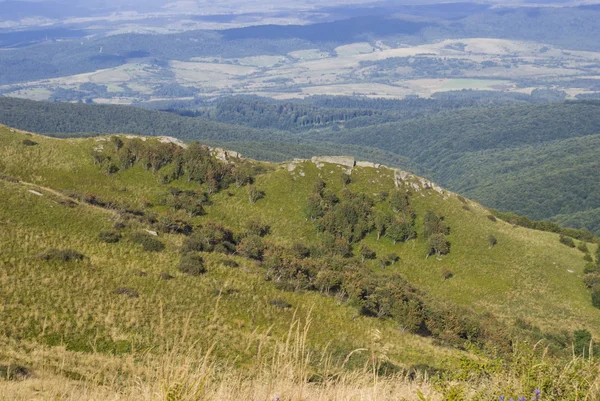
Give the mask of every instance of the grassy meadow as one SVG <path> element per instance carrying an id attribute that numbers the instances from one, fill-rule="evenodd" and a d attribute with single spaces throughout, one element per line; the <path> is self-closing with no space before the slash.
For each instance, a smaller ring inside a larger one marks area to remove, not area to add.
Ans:
<path id="1" fill-rule="evenodd" d="M 598 371 L 593 359 L 554 359 L 544 353 L 544 344 L 516 343 L 509 358 L 492 355 L 473 346 L 453 347 L 433 337 L 413 334 L 391 319 L 366 316 L 343 297 L 308 291 L 284 291 L 265 279 L 263 264 L 234 253 L 201 252 L 207 272 L 198 276 L 185 275 L 178 268 L 184 235 L 159 232 L 157 238 L 165 248 L 151 253 L 134 240 L 154 227 L 138 219 L 125 219 L 117 210 L 70 198 L 69 192 L 91 194 L 150 214 L 182 216 L 163 204 L 171 186 L 185 191 L 204 188 L 183 178 L 162 185 L 160 172 L 153 173 L 139 165 L 109 175 L 93 162 L 92 155 L 114 146 L 107 138 L 60 140 L 0 127 L 0 384 L 0 400 L 268 400 L 483 400 L 505 395 L 529 395 L 539 387 L 553 400 L 591 400 L 598 396 Z M 376 277 L 391 277 L 398 272 L 421 291 L 444 302 L 472 308 L 473 313 L 491 313 L 511 328 L 517 318 L 551 336 L 586 328 L 597 338 L 600 312 L 593 307 L 583 281 L 583 252 L 559 244 L 558 234 L 536 231 L 489 219 L 489 212 L 475 203 L 443 190 L 425 189 L 419 178 L 410 176 L 399 185 L 401 190 L 411 189 L 410 202 L 417 215 L 416 232 L 422 232 L 422 216 L 432 209 L 450 226 L 450 255 L 427 257 L 427 241 L 421 238 L 397 244 L 372 232 L 353 248 L 356 256 L 360 245 L 367 245 L 379 255 L 397 253 L 399 261 L 383 269 L 376 259 L 363 262 Z M 321 235 L 303 212 L 315 182 L 321 178 L 333 192 L 341 192 L 344 188 L 377 199 L 381 193 L 395 191 L 394 171 L 386 168 L 354 167 L 349 182 L 344 182 L 345 166 L 298 161 L 280 164 L 251 162 L 258 171 L 254 185 L 265 197 L 250 203 L 247 186 L 231 186 L 212 195 L 203 215 L 187 219 L 195 227 L 215 221 L 239 233 L 257 219 L 271 228 L 264 241 L 287 248 L 299 241 L 309 246 L 320 244 Z M 73 250 L 82 255 L 69 260 L 45 256 L 52 250 Z M 99 234 L 119 227 L 120 242 L 101 242 Z M 389 210 L 388 202 L 375 202 L 375 210 Z M 489 247 L 489 235 L 497 237 L 497 245 Z M 449 270 L 453 277 L 444 279 L 444 270 Z"/>

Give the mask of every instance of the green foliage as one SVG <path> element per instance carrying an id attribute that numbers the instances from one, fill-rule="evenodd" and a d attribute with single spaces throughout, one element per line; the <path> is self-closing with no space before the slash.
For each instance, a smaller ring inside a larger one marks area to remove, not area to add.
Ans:
<path id="1" fill-rule="evenodd" d="M 488 237 L 488 241 L 489 247 L 490 249 L 496 245 L 497 245 L 497 240 L 495 236 L 491 235 Z"/>
<path id="2" fill-rule="evenodd" d="M 600 285 L 600 273 L 596 270 L 593 271 L 585 274 L 584 278 L 584 282 L 587 288 L 593 288 L 599 285 Z"/>
<path id="3" fill-rule="evenodd" d="M 571 248 L 575 248 L 576 247 L 575 243 L 572 238 L 561 234 L 559 238 L 559 241 L 563 244 Z"/>
<path id="4" fill-rule="evenodd" d="M 65 262 L 78 261 L 82 261 L 85 259 L 85 255 L 75 250 L 71 249 L 64 249 L 60 250 L 52 248 L 41 254 L 39 258 L 43 260 L 48 261 L 56 260 Z"/>
<path id="5" fill-rule="evenodd" d="M 135 232 L 130 235 L 130 240 L 135 244 L 141 245 L 144 251 L 151 252 L 159 252 L 165 249 L 165 244 L 159 240 L 148 234 L 140 232 Z"/>
<path id="6" fill-rule="evenodd" d="M 597 286 L 592 288 L 591 298 L 592 302 L 592 305 L 596 307 L 596 308 L 600 308 L 600 286 Z"/>
<path id="7" fill-rule="evenodd" d="M 580 330 L 575 330 L 573 336 L 573 344 L 574 350 L 576 355 L 579 355 L 586 358 L 590 356 L 590 349 L 594 349 L 593 348 L 592 334 L 587 330 L 584 329 Z"/>
<path id="8" fill-rule="evenodd" d="M 235 245 L 233 232 L 229 229 L 218 223 L 210 221 L 196 228 L 192 234 L 183 241 L 182 252 L 209 252 L 227 250 L 222 253 L 229 253 L 235 251 Z"/>
<path id="9" fill-rule="evenodd" d="M 205 264 L 203 258 L 196 254 L 192 253 L 185 253 L 181 256 L 178 268 L 181 272 L 191 276 L 198 276 L 205 273 L 206 269 Z"/>
<path id="10" fill-rule="evenodd" d="M 265 246 L 263 240 L 260 236 L 256 235 L 251 235 L 242 239 L 239 243 L 237 248 L 237 252 L 241 255 L 248 258 L 257 260 L 261 260 L 263 257 Z"/>
<path id="11" fill-rule="evenodd" d="M 362 245 L 359 251 L 363 263 L 368 259 L 374 259 L 377 257 L 376 253 L 372 249 L 365 245 Z"/>
<path id="12" fill-rule="evenodd" d="M 586 243 L 582 241 L 581 240 L 577 246 L 577 249 L 586 254 L 589 254 L 589 249 Z"/>
<path id="13" fill-rule="evenodd" d="M 100 241 L 107 243 L 115 243 L 119 242 L 121 238 L 121 234 L 115 231 L 103 231 L 99 233 L 98 237 Z"/>
<path id="14" fill-rule="evenodd" d="M 247 189 L 248 195 L 248 199 L 250 203 L 255 203 L 259 200 L 263 198 L 265 196 L 264 192 L 261 191 L 257 189 L 255 185 L 248 185 Z"/>
<path id="15" fill-rule="evenodd" d="M 28 146 L 33 146 L 37 145 L 37 143 L 29 139 L 25 139 L 22 141 L 23 145 Z"/>
<path id="16" fill-rule="evenodd" d="M 428 251 L 427 256 L 435 255 L 439 257 L 448 254 L 450 251 L 450 243 L 446 237 L 443 233 L 436 233 L 429 236 L 428 241 Z"/>

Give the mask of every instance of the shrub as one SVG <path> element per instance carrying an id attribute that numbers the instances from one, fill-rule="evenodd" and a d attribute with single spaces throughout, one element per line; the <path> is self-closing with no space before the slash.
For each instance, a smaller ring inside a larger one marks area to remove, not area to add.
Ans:
<path id="1" fill-rule="evenodd" d="M 100 241 L 107 243 L 115 243 L 119 242 L 121 238 L 121 234 L 117 232 L 113 231 L 104 231 L 99 233 L 98 237 Z"/>
<path id="2" fill-rule="evenodd" d="M 181 272 L 191 276 L 198 276 L 206 272 L 206 267 L 205 267 L 203 258 L 196 254 L 186 253 L 181 256 L 180 262 L 178 267 Z"/>
<path id="3" fill-rule="evenodd" d="M 253 235 L 257 235 L 262 237 L 270 233 L 270 226 L 261 222 L 258 218 L 253 218 L 247 222 L 246 227 L 247 231 Z"/>
<path id="4" fill-rule="evenodd" d="M 86 256 L 79 252 L 72 249 L 59 250 L 52 248 L 40 255 L 40 259 L 47 261 L 54 260 L 58 260 L 66 262 L 75 261 L 82 261 Z"/>
<path id="5" fill-rule="evenodd" d="M 230 253 L 235 251 L 235 246 L 233 243 L 233 232 L 219 224 L 213 222 L 209 222 L 194 231 L 191 236 L 185 239 L 182 249 L 185 252 L 193 251 L 202 252 L 213 252 L 219 244 L 223 244 L 226 249 L 219 249 L 225 253 Z"/>
<path id="6" fill-rule="evenodd" d="M 582 241 L 580 241 L 577 247 L 577 249 L 584 253 L 589 254 L 589 249 L 586 243 Z"/>
<path id="7" fill-rule="evenodd" d="M 593 288 L 599 285 L 600 285 L 600 273 L 595 272 L 593 273 L 589 273 L 584 276 L 584 282 L 587 288 Z"/>
<path id="8" fill-rule="evenodd" d="M 164 250 L 166 246 L 162 242 L 155 238 L 147 234 L 143 233 L 131 233 L 131 240 L 133 243 L 141 245 L 144 250 L 150 252 L 158 252 Z"/>
<path id="9" fill-rule="evenodd" d="M 38 143 L 33 141 L 29 139 L 25 139 L 22 141 L 23 145 L 28 146 L 34 146 L 38 144 Z"/>
<path id="10" fill-rule="evenodd" d="M 269 304 L 277 308 L 283 309 L 287 309 L 292 307 L 292 305 L 283 299 L 277 298 L 269 301 Z"/>
<path id="11" fill-rule="evenodd" d="M 467 205 L 464 205 L 463 204 L 462 209 L 466 211 L 470 211 L 471 210 Z"/>
<path id="12" fill-rule="evenodd" d="M 583 257 L 584 261 L 589 262 L 593 262 L 593 260 L 592 256 L 588 253 L 586 253 Z"/>
<path id="13" fill-rule="evenodd" d="M 490 235 L 488 239 L 489 248 L 491 249 L 493 247 L 497 244 L 497 239 L 492 235 Z"/>
<path id="14" fill-rule="evenodd" d="M 596 273 L 599 270 L 597 266 L 596 265 L 592 263 L 588 263 L 584 268 L 584 274 Z"/>
<path id="15" fill-rule="evenodd" d="M 304 259 L 310 257 L 310 251 L 307 247 L 302 244 L 298 242 L 297 242 L 293 244 L 291 248 L 291 252 L 293 256 L 299 259 Z"/>
<path id="16" fill-rule="evenodd" d="M 596 307 L 596 308 L 600 308 L 600 286 L 595 286 L 592 290 L 591 298 L 592 300 L 592 305 Z"/>
<path id="17" fill-rule="evenodd" d="M 20 381 L 29 378 L 31 375 L 30 370 L 20 365 L 0 365 L 0 380 L 13 381 Z"/>
<path id="18" fill-rule="evenodd" d="M 139 293 L 136 291 L 130 288 L 124 287 L 120 287 L 115 290 L 115 291 L 117 294 L 126 296 L 129 298 L 137 298 L 139 297 Z"/>
<path id="19" fill-rule="evenodd" d="M 262 260 L 265 248 L 263 240 L 260 236 L 256 235 L 251 235 L 244 238 L 239 244 L 237 249 L 239 254 L 245 257 L 257 260 Z"/>
<path id="20" fill-rule="evenodd" d="M 366 259 L 375 259 L 376 257 L 376 253 L 367 246 L 366 245 L 362 245 L 360 249 L 360 254 L 362 262 L 364 263 Z"/>
<path id="21" fill-rule="evenodd" d="M 497 220 L 495 216 L 491 214 L 490 214 L 488 215 L 487 216 L 487 217 L 490 221 L 495 222 L 497 222 Z"/>
<path id="22" fill-rule="evenodd" d="M 560 243 L 572 248 L 575 248 L 576 246 L 573 239 L 572 238 L 561 234 L 559 238 Z"/>

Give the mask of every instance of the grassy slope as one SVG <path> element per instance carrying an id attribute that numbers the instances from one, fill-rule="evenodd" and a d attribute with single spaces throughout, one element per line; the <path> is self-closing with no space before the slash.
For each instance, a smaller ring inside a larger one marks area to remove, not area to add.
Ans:
<path id="1" fill-rule="evenodd" d="M 571 329 L 585 326 L 593 329 L 600 321 L 600 313 L 592 307 L 582 281 L 582 270 L 585 264 L 579 251 L 570 249 L 559 244 L 557 235 L 513 227 L 502 222 L 494 223 L 486 219 L 487 211 L 472 202 L 469 211 L 463 209 L 460 201 L 453 195 L 444 200 L 436 191 L 421 191 L 411 198 L 420 218 L 428 208 L 443 214 L 451 227 L 452 253 L 440 262 L 434 258 L 425 259 L 425 244 L 422 239 L 394 246 L 387 238 L 377 242 L 372 235 L 364 240 L 379 253 L 396 251 L 402 259 L 394 268 L 424 289 L 463 304 L 475 305 L 481 310 L 490 310 L 508 318 L 522 316 L 547 329 Z M 3 129 L 0 153 L 4 172 L 26 181 L 60 190 L 81 190 L 138 204 L 143 197 L 154 203 L 165 191 L 151 174 L 138 167 L 109 178 L 103 174 L 90 162 L 89 151 L 100 143 L 95 140 L 59 140 L 37 137 L 38 146 L 26 147 L 20 144 L 24 135 Z M 241 229 L 249 218 L 257 214 L 272 227 L 271 240 L 289 244 L 301 237 L 308 241 L 316 240 L 314 226 L 303 218 L 302 207 L 315 180 L 321 175 L 333 187 L 342 188 L 338 179 L 341 169 L 331 164 L 319 170 L 313 163 L 303 163 L 292 173 L 282 168 L 258 177 L 257 186 L 266 193 L 266 198 L 249 206 L 244 188 L 226 191 L 213 196 L 214 205 L 209 207 L 207 216 L 199 218 L 221 221 L 235 229 Z M 373 193 L 393 188 L 392 171 L 387 169 L 355 168 L 349 189 Z M 456 274 L 450 281 L 442 281 L 440 269 L 443 264 Z M 498 245 L 489 250 L 487 238 L 490 234 L 498 237 Z M 171 260 L 163 266 L 172 272 L 175 261 Z M 374 260 L 372 269 L 378 269 Z"/>
<path id="2" fill-rule="evenodd" d="M 354 308 L 314 293 L 300 294 L 281 292 L 264 280 L 262 271 L 251 262 L 239 258 L 240 268 L 234 269 L 222 266 L 223 255 L 207 254 L 209 274 L 199 278 L 190 278 L 179 273 L 176 267 L 179 259 L 177 251 L 182 239 L 175 235 L 160 236 L 167 246 L 164 252 L 148 254 L 126 240 L 112 246 L 97 241 L 98 232 L 112 227 L 112 215 L 104 210 L 86 205 L 68 208 L 55 203 L 56 196 L 38 185 L 58 190 L 77 189 L 135 204 L 142 197 L 152 200 L 165 193 L 166 188 L 157 184 L 155 177 L 144 170 L 136 168 L 109 178 L 91 164 L 89 152 L 98 142 L 91 140 L 61 140 L 32 136 L 39 145 L 29 148 L 20 144 L 25 135 L 0 128 L 1 172 L 37 184 L 33 186 L 0 181 L 0 222 L 9 229 L 0 231 L 2 299 L 10 300 L 4 306 L 2 333 L 16 339 L 31 340 L 54 345 L 62 342 L 71 350 L 119 352 L 133 340 L 136 347 L 156 346 L 163 337 L 180 337 L 185 323 L 189 318 L 188 337 L 206 347 L 216 343 L 219 355 L 246 363 L 256 351 L 256 346 L 266 332 L 282 335 L 289 325 L 295 310 L 281 310 L 268 304 L 271 299 L 283 298 L 297 308 L 298 317 L 312 314 L 311 347 L 322 348 L 331 342 L 330 347 L 339 358 L 356 348 L 370 348 L 374 342 L 372 332 L 381 332 L 389 358 L 403 365 L 422 364 L 439 365 L 441 355 L 458 355 L 453 351 L 444 351 L 433 346 L 430 340 L 399 332 L 392 323 L 359 316 Z M 225 222 L 238 229 L 250 216 L 245 188 L 233 191 L 233 198 L 222 193 L 214 198 L 217 206 L 227 196 L 228 208 L 216 206 L 209 210 L 208 218 Z M 271 206 L 275 196 L 269 194 L 257 211 L 273 226 L 273 240 L 290 238 L 289 224 L 297 222 Z M 37 255 L 51 247 L 60 249 L 73 248 L 90 257 L 88 262 L 63 266 L 37 260 Z M 141 294 L 136 300 L 114 294 L 117 287 L 132 288 Z M 157 279 L 162 271 L 175 276 L 175 280 L 165 281 Z M 309 223 L 300 223 L 307 238 L 314 232 Z M 136 277 L 134 270 L 147 271 L 148 277 Z M 46 196 L 40 197 L 30 193 L 29 188 L 41 191 Z M 220 289 L 235 291 L 219 298 Z M 234 210 L 236 214 L 223 215 Z"/>

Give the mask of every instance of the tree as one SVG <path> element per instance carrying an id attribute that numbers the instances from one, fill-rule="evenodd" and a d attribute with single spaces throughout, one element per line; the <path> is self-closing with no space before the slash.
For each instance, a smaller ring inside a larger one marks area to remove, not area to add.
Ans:
<path id="1" fill-rule="evenodd" d="M 362 245 L 360 249 L 361 260 L 363 264 L 364 263 L 366 259 L 375 259 L 376 257 L 376 253 L 367 246 L 366 245 Z"/>
<path id="2" fill-rule="evenodd" d="M 413 212 L 410 204 L 408 195 L 397 190 L 392 193 L 390 200 L 390 205 L 395 212 L 404 215 L 406 219 L 412 218 Z"/>
<path id="3" fill-rule="evenodd" d="M 439 257 L 442 255 L 448 254 L 450 251 L 450 244 L 445 235 L 441 233 L 437 233 L 430 236 L 428 240 L 428 246 L 429 248 L 427 256 L 435 255 Z"/>
<path id="4" fill-rule="evenodd" d="M 374 220 L 374 224 L 376 229 L 377 235 L 377 239 L 379 242 L 381 235 L 385 234 L 386 229 L 390 223 L 391 219 L 389 215 L 383 212 L 378 212 L 375 216 Z"/>
<path id="5" fill-rule="evenodd" d="M 386 236 L 390 238 L 395 244 L 398 242 L 404 242 L 415 237 L 415 232 L 412 224 L 410 223 L 396 218 L 391 221 L 389 225 L 386 229 Z"/>
<path id="6" fill-rule="evenodd" d="M 431 211 L 427 211 L 423 219 L 423 223 L 424 237 L 427 238 L 433 235 L 438 234 L 448 234 L 450 230 L 443 220 L 443 217 L 439 217 Z"/>

